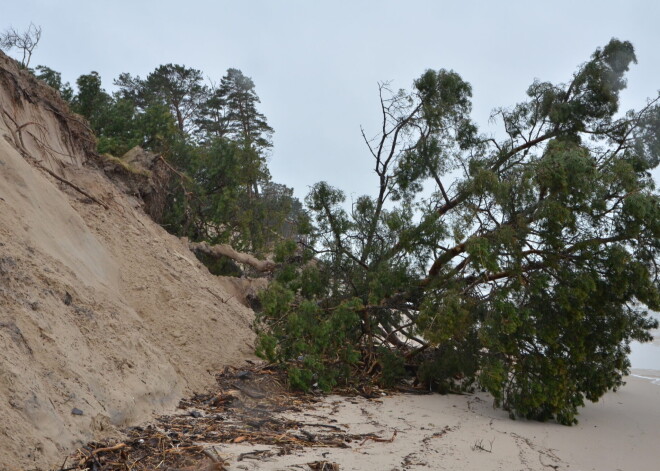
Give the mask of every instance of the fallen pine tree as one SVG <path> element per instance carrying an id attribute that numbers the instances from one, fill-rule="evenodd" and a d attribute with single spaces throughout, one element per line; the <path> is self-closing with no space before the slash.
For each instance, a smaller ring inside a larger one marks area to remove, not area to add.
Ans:
<path id="1" fill-rule="evenodd" d="M 259 355 L 286 367 L 291 387 L 330 389 L 365 373 L 386 384 L 396 381 L 413 369 L 420 380 L 441 391 L 478 385 L 491 392 L 497 403 L 516 415 L 571 424 L 585 399 L 593 401 L 621 385 L 629 369 L 629 342 L 651 340 L 649 330 L 657 325 L 644 308 L 659 309 L 660 200 L 650 173 L 660 160 L 660 110 L 657 97 L 641 110 L 619 114 L 619 93 L 625 86 L 625 74 L 636 59 L 632 44 L 614 39 L 581 65 L 567 84 L 535 81 L 527 91 L 528 101 L 494 112 L 504 127 L 501 140 L 480 134 L 470 118 L 471 88 L 455 71 L 428 70 L 415 82 L 412 92 L 392 92 L 385 83 L 380 85 L 382 131 L 372 139 L 364 135 L 377 178 L 374 196 L 359 196 L 346 211 L 343 192 L 324 182 L 314 185 L 305 202 L 316 225 L 315 236 L 303 249 L 302 265 L 295 243 L 282 246 L 273 283 L 261 298 Z"/>

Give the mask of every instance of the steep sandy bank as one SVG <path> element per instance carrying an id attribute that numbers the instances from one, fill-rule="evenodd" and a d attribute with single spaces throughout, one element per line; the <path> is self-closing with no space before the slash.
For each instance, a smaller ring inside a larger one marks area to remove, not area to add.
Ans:
<path id="1" fill-rule="evenodd" d="M 252 312 L 226 290 L 222 281 L 210 275 L 183 243 L 160 228 L 143 213 L 137 200 L 124 194 L 94 165 L 93 139 L 86 126 L 70 113 L 56 94 L 19 68 L 0 52 L 0 347 L 0 469 L 51 465 L 74 446 L 120 426 L 145 419 L 154 411 L 162 411 L 174 405 L 182 394 L 205 388 L 214 381 L 209 373 L 250 354 Z M 99 202 L 92 200 L 58 180 L 41 167 L 76 185 Z"/>

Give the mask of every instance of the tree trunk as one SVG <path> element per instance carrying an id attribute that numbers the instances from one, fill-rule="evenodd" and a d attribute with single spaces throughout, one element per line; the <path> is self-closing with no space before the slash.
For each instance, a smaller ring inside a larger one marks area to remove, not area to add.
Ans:
<path id="1" fill-rule="evenodd" d="M 188 244 L 190 249 L 194 252 L 200 252 L 215 258 L 223 257 L 227 257 L 237 262 L 249 265 L 260 272 L 271 272 L 276 268 L 276 264 L 274 262 L 267 260 L 260 260 L 249 254 L 236 251 L 230 246 L 226 244 L 210 245 L 206 242 L 189 242 Z"/>

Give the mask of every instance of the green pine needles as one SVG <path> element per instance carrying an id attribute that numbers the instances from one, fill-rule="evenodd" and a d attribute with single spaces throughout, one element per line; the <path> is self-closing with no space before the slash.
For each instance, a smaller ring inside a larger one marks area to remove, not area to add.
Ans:
<path id="1" fill-rule="evenodd" d="M 629 368 L 630 341 L 650 341 L 649 330 L 657 326 L 645 309 L 659 310 L 660 199 L 650 173 L 660 162 L 660 110 L 657 97 L 641 110 L 619 113 L 619 92 L 626 86 L 625 73 L 636 60 L 632 44 L 613 39 L 580 67 L 566 84 L 535 82 L 528 88 L 526 102 L 494 112 L 503 127 L 500 139 L 480 133 L 470 118 L 471 86 L 452 70 L 425 71 L 410 91 L 392 91 L 386 83 L 380 85 L 382 127 L 375 137 L 363 136 L 376 173 L 374 191 L 346 205 L 343 193 L 324 182 L 315 185 L 305 200 L 313 226 L 302 244 L 280 248 L 277 278 L 263 296 L 258 354 L 287 368 L 291 386 L 303 389 L 315 387 L 328 390 L 366 376 L 389 386 L 414 371 L 421 382 L 441 392 L 483 386 L 511 415 L 574 424 L 579 407 L 622 385 Z"/>

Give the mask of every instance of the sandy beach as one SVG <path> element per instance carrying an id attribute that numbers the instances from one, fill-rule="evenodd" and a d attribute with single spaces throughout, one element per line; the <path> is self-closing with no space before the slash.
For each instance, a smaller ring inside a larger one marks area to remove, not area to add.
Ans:
<path id="1" fill-rule="evenodd" d="M 431 382 L 474 370 L 497 381 L 521 381 L 490 360 L 503 359 L 525 376 L 547 364 L 525 392 L 587 360 L 599 362 L 605 373 L 622 364 L 616 353 L 649 326 L 627 308 L 656 307 L 660 254 L 656 244 L 660 213 L 658 155 L 660 98 L 623 115 L 625 73 L 637 61 L 632 42 L 614 38 L 556 84 L 535 80 L 527 90 L 528 101 L 508 108 L 497 102 L 485 128 L 483 98 L 514 98 L 506 86 L 532 74 L 526 63 L 557 78 L 565 61 L 587 45 L 552 28 L 546 40 L 529 10 L 516 22 L 508 10 L 500 28 L 492 11 L 480 21 L 481 8 L 452 16 L 445 6 L 366 6 L 362 22 L 354 8 L 295 8 L 280 15 L 275 7 L 245 9 L 245 17 L 208 5 L 186 8 L 194 34 L 186 34 L 179 4 L 128 10 L 90 11 L 91 2 L 71 2 L 65 24 L 86 26 L 77 37 L 45 3 L 26 0 L 37 8 L 26 32 L 0 30 L 0 396 L 0 470 L 102 471 L 351 470 L 654 471 L 660 468 L 660 329 L 652 330 L 655 342 L 631 342 L 633 373 L 624 387 L 581 409 L 576 427 L 511 419 L 485 392 L 443 396 L 407 387 L 383 392 L 377 385 L 404 373 Z M 49 40 L 48 51 L 63 50 L 63 73 L 29 60 L 42 34 L 38 18 L 52 18 L 52 31 L 64 31 L 59 46 Z M 94 69 L 124 71 L 107 93 L 96 71 L 65 82 L 90 66 L 68 61 L 72 43 L 79 58 L 123 59 Z M 529 26 L 542 41 L 525 53 L 507 38 L 510 24 Z M 144 75 L 144 66 L 169 57 L 198 62 L 190 52 L 209 58 L 210 73 L 169 62 Z M 469 50 L 465 24 L 508 40 Z M 233 66 L 250 66 L 266 83 L 263 108 L 278 117 L 269 125 L 252 77 Z M 581 25 L 609 23 L 588 9 L 576 17 L 574 3 L 568 16 L 579 19 L 577 35 L 587 37 Z M 323 396 L 319 389 L 337 380 L 344 395 Z M 446 65 L 478 64 L 463 78 Z M 474 116 L 469 75 L 476 77 Z M 458 28 L 446 37 L 424 35 L 452 30 L 439 21 Z M 229 33 L 200 41 L 200 32 Z M 572 379 L 561 387 L 591 388 Z M 255 347 L 268 358 L 268 365 L 256 360 Z M 654 53 L 657 40 L 642 42 Z M 81 53 L 98 36 L 104 41 Z M 283 156 L 279 171 L 269 162 Z M 146 37 L 144 25 L 157 27 Z M 304 394 L 287 388 L 314 389 Z M 373 94 L 362 87 L 368 78 Z"/>
<path id="2" fill-rule="evenodd" d="M 285 456 L 277 456 L 275 447 L 245 443 L 214 446 L 216 452 L 230 463 L 230 469 L 259 470 L 308 469 L 308 463 L 323 461 L 337 464 L 341 470 L 397 470 L 420 469 L 449 470 L 495 470 L 650 471 L 658 469 L 660 458 L 658 435 L 660 431 L 660 385 L 652 383 L 660 378 L 660 371 L 635 370 L 620 391 L 608 394 L 595 404 L 589 404 L 581 411 L 578 425 L 570 427 L 555 424 L 509 419 L 506 412 L 492 407 L 492 401 L 486 394 L 466 395 L 397 395 L 375 400 L 350 397 L 330 396 L 310 410 L 284 416 L 305 423 L 316 422 L 334 425 L 352 433 L 372 433 L 384 441 L 369 440 L 363 443 L 351 443 L 351 448 L 316 448 L 299 450 Z M 274 453 L 263 452 L 258 458 L 238 460 L 239 454 L 270 449 Z M 311 426 L 306 429 L 312 433 L 322 431 Z"/>

